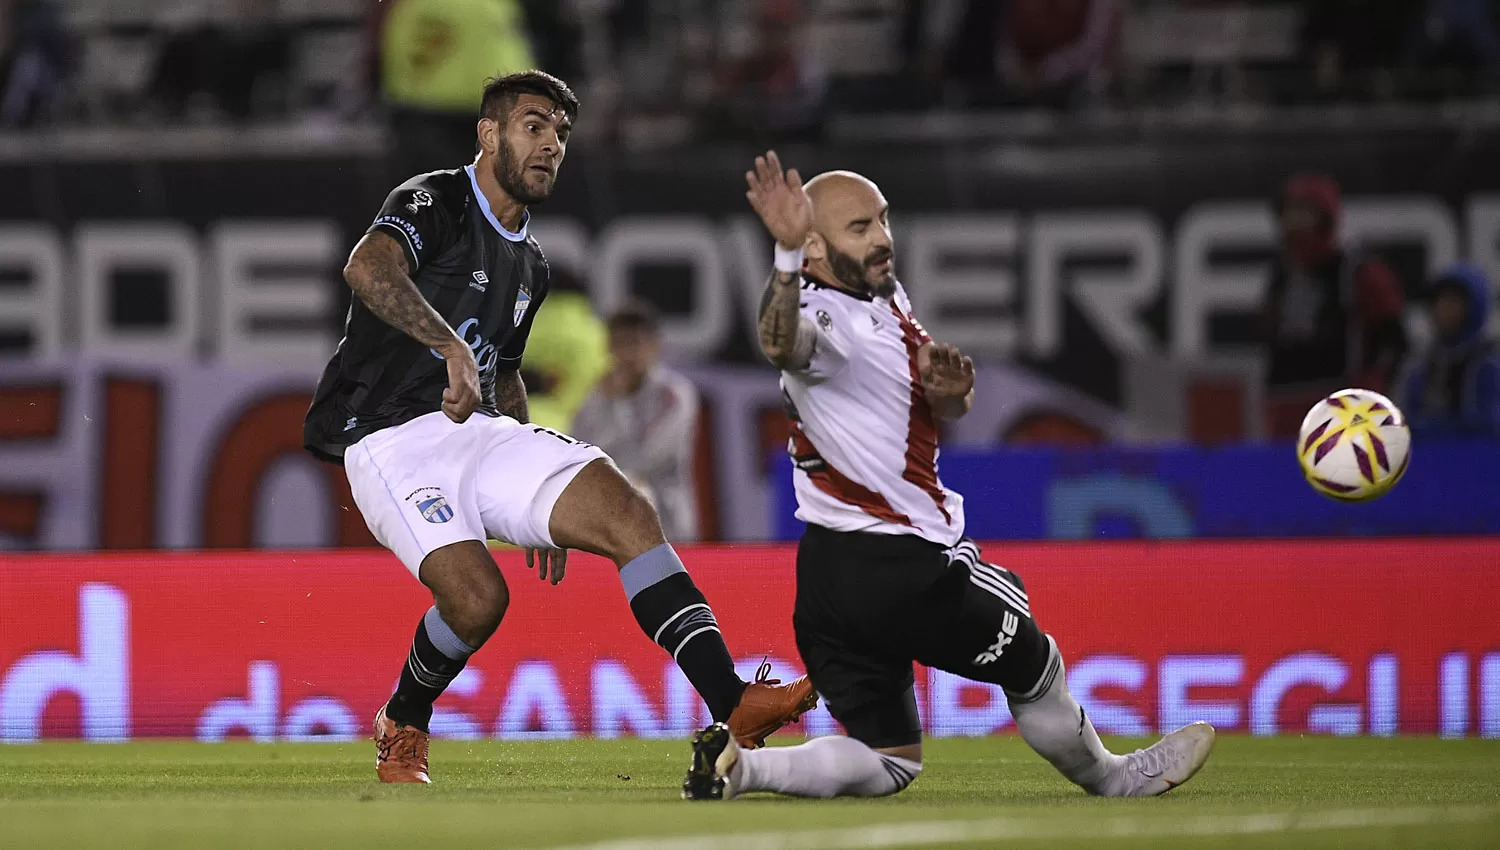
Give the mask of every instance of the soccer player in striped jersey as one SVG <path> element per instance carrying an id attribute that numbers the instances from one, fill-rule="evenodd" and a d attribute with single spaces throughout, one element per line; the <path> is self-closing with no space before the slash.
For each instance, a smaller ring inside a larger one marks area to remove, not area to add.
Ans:
<path id="1" fill-rule="evenodd" d="M 921 731 L 915 700 L 913 662 L 1002 687 L 1023 739 L 1070 780 L 1094 795 L 1156 796 L 1182 783 L 1204 765 L 1215 739 L 1207 723 L 1193 723 L 1134 753 L 1119 756 L 1105 749 L 1085 712 L 1069 693 L 1057 643 L 1037 626 L 1023 581 L 1013 572 L 986 562 L 964 531 L 963 497 L 944 486 L 937 473 L 937 420 L 964 416 L 973 402 L 974 367 L 955 347 L 934 342 L 916 319 L 895 270 L 888 204 L 875 183 L 853 172 L 828 172 L 803 185 L 795 169 L 784 174 L 774 151 L 757 159 L 746 196 L 777 242 L 774 271 L 760 306 L 761 349 L 782 372 L 799 517 L 808 524 L 798 548 L 794 627 L 797 645 L 813 684 L 847 733 L 784 748 L 741 750 L 721 723 L 695 735 L 693 764 L 682 789 L 688 799 L 724 799 L 759 790 L 811 797 L 890 795 L 907 787 L 922 770 Z"/>

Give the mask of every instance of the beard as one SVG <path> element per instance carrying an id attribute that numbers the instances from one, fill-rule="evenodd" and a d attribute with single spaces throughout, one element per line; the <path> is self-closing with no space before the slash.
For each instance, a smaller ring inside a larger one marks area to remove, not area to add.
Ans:
<path id="1" fill-rule="evenodd" d="M 892 252 L 885 248 L 877 248 L 861 260 L 837 250 L 830 245 L 828 249 L 829 257 L 829 265 L 837 282 L 849 289 L 860 292 L 867 292 L 875 296 L 888 297 L 895 292 L 896 282 L 893 270 L 884 271 L 873 281 L 869 278 L 872 267 L 881 261 L 892 257 Z"/>
<path id="2" fill-rule="evenodd" d="M 555 175 L 546 175 L 540 185 L 529 183 L 527 179 L 528 173 L 524 163 L 514 154 L 510 145 L 503 142 L 498 149 L 494 169 L 494 175 L 498 184 L 509 196 L 526 205 L 541 203 L 550 197 L 555 183 Z"/>

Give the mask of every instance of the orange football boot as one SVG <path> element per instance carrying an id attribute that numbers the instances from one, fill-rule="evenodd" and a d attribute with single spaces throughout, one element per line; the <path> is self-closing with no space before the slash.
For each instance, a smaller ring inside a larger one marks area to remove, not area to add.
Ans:
<path id="1" fill-rule="evenodd" d="M 803 676 L 783 685 L 779 679 L 769 679 L 770 663 L 761 663 L 753 682 L 749 684 L 727 722 L 730 732 L 741 747 L 751 749 L 762 747 L 766 737 L 782 727 L 796 721 L 806 712 L 817 707 L 818 696 L 807 676 Z"/>
<path id="2" fill-rule="evenodd" d="M 428 767 L 429 734 L 414 727 L 401 725 L 387 717 L 384 705 L 375 716 L 375 740 L 377 744 L 377 774 L 381 782 L 426 784 L 430 783 Z"/>

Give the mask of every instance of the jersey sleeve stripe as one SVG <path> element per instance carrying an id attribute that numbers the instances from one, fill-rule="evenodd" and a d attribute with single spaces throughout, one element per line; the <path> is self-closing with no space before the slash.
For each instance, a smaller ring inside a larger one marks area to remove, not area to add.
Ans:
<path id="1" fill-rule="evenodd" d="M 401 243 L 405 251 L 411 275 L 415 275 L 419 267 L 419 261 L 416 248 L 412 241 L 411 236 L 402 228 L 388 222 L 378 221 L 370 227 L 371 232 L 378 230 L 385 233 L 399 235 Z"/>

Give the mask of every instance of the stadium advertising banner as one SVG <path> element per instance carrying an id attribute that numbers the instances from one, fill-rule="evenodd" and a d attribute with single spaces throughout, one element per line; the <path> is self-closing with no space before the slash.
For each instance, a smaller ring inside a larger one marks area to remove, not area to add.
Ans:
<path id="1" fill-rule="evenodd" d="M 1500 541 L 1470 538 L 1435 541 L 1006 544 L 987 547 L 986 555 L 1025 576 L 1038 618 L 1066 652 L 1070 684 L 1102 733 L 1144 735 L 1202 718 L 1231 733 L 1278 734 L 1500 736 Z M 415 623 L 428 602 L 392 556 L 377 551 L 0 556 L 0 739 L 11 742 L 78 737 L 101 741 L 150 737 L 350 740 L 365 735 L 370 718 L 393 687 Z M 528 573 L 517 552 L 499 553 L 514 596 L 507 621 L 440 702 L 434 730 L 452 738 L 681 737 L 705 720 L 705 709 L 666 656 L 637 630 L 612 567 L 598 559 L 576 555 L 564 584 L 552 588 Z M 794 551 L 788 545 L 684 549 L 684 558 L 711 602 L 746 676 L 766 657 L 783 677 L 799 672 L 790 629 Z M 990 735 L 1014 728 L 997 690 L 928 669 L 919 673 L 919 707 L 932 735 Z M 835 729 L 825 709 L 806 717 L 799 731 L 818 735 Z"/>
<path id="2" fill-rule="evenodd" d="M 321 364 L 244 366 L 186 361 L 116 363 L 95 357 L 48 364 L 14 364 L 0 372 L 0 550 L 301 548 L 374 545 L 340 468 L 317 462 L 301 448 L 301 424 Z M 1487 446 L 1417 444 L 1411 469 L 1396 490 L 1371 505 L 1341 505 L 1319 496 L 1302 480 L 1290 445 L 1048 451 L 994 448 L 979 439 L 1008 414 L 1006 404 L 1027 396 L 1027 383 L 992 370 L 980 376 L 980 403 L 959 425 L 969 433 L 945 434 L 940 473 L 965 497 L 969 530 L 975 537 L 1017 539 L 1128 537 L 1256 537 L 1500 533 L 1500 507 L 1489 493 L 1500 476 L 1500 453 Z M 696 461 L 703 528 L 726 539 L 794 539 L 801 529 L 794 517 L 781 395 L 772 369 L 717 365 L 688 370 L 704 402 Z"/>
<path id="3" fill-rule="evenodd" d="M 1305 481 L 1291 444 L 1246 444 L 1221 448 L 1179 446 L 1151 449 L 1112 448 L 1055 450 L 944 451 L 940 466 L 943 482 L 965 496 L 964 509 L 968 532 L 980 538 L 1094 540 L 1109 538 L 1388 536 L 1428 534 L 1500 534 L 1500 504 L 1493 491 L 1500 478 L 1500 447 L 1486 442 L 1418 443 L 1412 464 L 1395 489 L 1371 503 L 1346 504 L 1321 496 Z M 795 540 L 804 526 L 797 518 L 790 460 L 779 459 L 775 485 L 776 539 Z"/>

